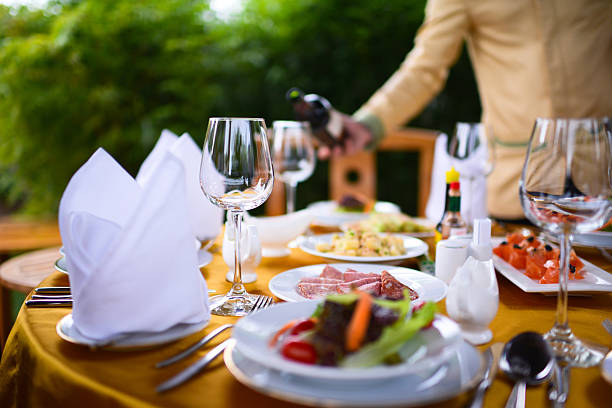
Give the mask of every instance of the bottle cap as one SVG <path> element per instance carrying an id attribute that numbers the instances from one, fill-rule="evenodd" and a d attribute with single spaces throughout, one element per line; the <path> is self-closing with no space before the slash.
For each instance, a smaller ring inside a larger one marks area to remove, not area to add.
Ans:
<path id="1" fill-rule="evenodd" d="M 446 172 L 445 171 L 446 179 L 446 183 L 449 184 L 453 182 L 459 181 L 460 173 L 455 170 L 454 165 L 451 169 Z"/>
<path id="2" fill-rule="evenodd" d="M 486 245 L 490 243 L 491 239 L 491 220 L 487 218 L 483 219 L 474 219 L 473 238 L 473 245 Z"/>
<path id="3" fill-rule="evenodd" d="M 460 190 L 458 189 L 460 189 L 460 185 L 459 181 L 455 181 L 450 183 L 450 189 Z"/>

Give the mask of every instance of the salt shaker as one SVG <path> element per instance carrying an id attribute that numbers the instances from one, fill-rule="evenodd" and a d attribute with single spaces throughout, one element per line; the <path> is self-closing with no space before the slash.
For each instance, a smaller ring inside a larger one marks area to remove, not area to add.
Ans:
<path id="1" fill-rule="evenodd" d="M 255 269 L 261 261 L 261 245 L 256 226 L 252 224 L 243 225 L 241 232 L 240 249 L 241 254 L 242 278 L 242 283 L 253 283 L 257 278 Z M 222 250 L 223 258 L 229 269 L 226 275 L 226 280 L 233 282 L 234 268 L 234 230 L 227 222 L 226 225 Z"/>
<path id="2" fill-rule="evenodd" d="M 468 255 L 469 249 L 469 241 L 464 239 L 450 238 L 452 239 L 440 240 L 436 246 L 435 269 L 435 276 L 448 284 L 454 276 L 457 270 L 465 261 Z"/>

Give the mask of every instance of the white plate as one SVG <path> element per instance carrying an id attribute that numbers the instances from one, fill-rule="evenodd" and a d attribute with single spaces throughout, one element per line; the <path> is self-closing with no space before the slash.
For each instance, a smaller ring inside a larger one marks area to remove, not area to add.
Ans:
<path id="1" fill-rule="evenodd" d="M 199 331 L 208 324 L 208 320 L 195 324 L 180 323 L 162 332 L 138 332 L 115 335 L 112 339 L 102 341 L 89 338 L 81 334 L 74 325 L 72 314 L 68 314 L 61 319 L 57 324 L 56 331 L 60 338 L 70 343 L 87 346 L 91 348 L 102 348 L 110 350 L 129 350 L 137 348 L 148 348 L 168 343 L 182 338 Z"/>
<path id="2" fill-rule="evenodd" d="M 584 279 L 580 280 L 569 280 L 568 285 L 568 290 L 569 294 L 577 294 L 595 292 L 612 292 L 612 275 L 582 258 L 580 258 L 584 264 Z M 494 254 L 493 259 L 494 266 L 500 273 L 525 292 L 546 293 L 557 293 L 559 288 L 559 284 L 541 284 L 525 275 L 522 271 L 515 268 L 501 258 Z M 492 243 L 494 247 L 499 245 L 506 238 L 500 237 L 492 237 Z"/>
<path id="3" fill-rule="evenodd" d="M 348 222 L 355 221 L 368 218 L 370 213 L 364 212 L 346 212 L 338 211 L 338 204 L 334 201 L 320 201 L 309 204 L 307 208 L 312 209 L 315 215 L 314 224 L 325 226 L 339 226 L 343 223 Z M 392 202 L 377 201 L 374 206 L 373 212 L 388 213 L 401 213 L 401 208 Z"/>
<path id="4" fill-rule="evenodd" d="M 612 384 L 612 351 L 611 351 L 609 352 L 608 352 L 601 364 L 601 367 L 602 375 L 607 382 L 611 384 Z"/>
<path id="5" fill-rule="evenodd" d="M 197 252 L 198 260 L 198 268 L 201 268 L 209 264 L 213 260 L 213 255 L 207 251 L 203 249 L 199 249 Z M 66 258 L 63 251 L 63 246 L 60 252 L 63 256 L 61 258 L 57 259 L 54 265 L 55 269 L 63 273 L 68 274 L 68 267 Z"/>
<path id="6" fill-rule="evenodd" d="M 381 407 L 412 406 L 444 401 L 473 388 L 484 373 L 485 365 L 480 353 L 473 346 L 461 341 L 447 362 L 427 372 L 411 375 L 399 376 L 364 388 L 363 383 L 354 386 L 330 381 L 320 381 L 292 375 L 265 366 L 249 358 L 232 344 L 225 351 L 224 356 L 225 364 L 234 377 L 243 384 L 265 395 L 286 401 L 319 407 L 345 407 L 366 406 Z"/>
<path id="7" fill-rule="evenodd" d="M 306 301 L 304 302 L 280 303 L 240 319 L 234 327 L 232 333 L 232 338 L 236 340 L 236 348 L 256 362 L 267 367 L 303 377 L 321 380 L 330 380 L 348 382 L 358 382 L 389 379 L 402 375 L 418 373 L 437 367 L 448 359 L 461 340 L 460 330 L 457 324 L 445 316 L 437 315 L 432 328 L 420 331 L 409 341 L 409 347 L 415 350 L 414 354 L 405 362 L 391 366 L 381 365 L 369 368 L 353 369 L 304 364 L 286 359 L 276 350 L 269 347 L 268 343 L 275 333 L 290 320 L 309 317 L 321 301 Z"/>
<path id="8" fill-rule="evenodd" d="M 420 300 L 437 302 L 441 300 L 445 297 L 447 290 L 447 285 L 441 280 L 428 274 L 407 268 L 397 267 L 390 268 L 389 266 L 373 264 L 330 264 L 344 273 L 346 269 L 351 268 L 363 273 L 381 273 L 386 270 L 402 283 L 410 287 L 418 293 Z M 297 284 L 301 278 L 319 276 L 327 264 L 319 264 L 301 267 L 285 271 L 273 277 L 270 281 L 268 286 L 271 292 L 277 297 L 283 300 L 292 302 L 309 300 L 300 295 L 296 289 Z"/>
<path id="9" fill-rule="evenodd" d="M 612 249 L 612 232 L 600 231 L 594 231 L 589 233 L 575 234 L 572 242 L 572 246 L 588 247 L 592 247 L 608 249 Z M 558 242 L 558 239 L 554 236 L 550 234 L 545 234 L 547 238 L 555 242 Z"/>
<path id="10" fill-rule="evenodd" d="M 63 273 L 68 274 L 68 270 L 67 261 L 64 255 L 56 260 L 54 264 L 54 268 L 58 271 Z"/>
<path id="11" fill-rule="evenodd" d="M 310 254 L 333 260 L 349 262 L 364 263 L 400 263 L 404 260 L 422 255 L 428 251 L 428 247 L 425 242 L 417 238 L 408 236 L 404 234 L 388 234 L 391 235 L 401 236 L 404 240 L 404 246 L 406 250 L 404 254 L 396 256 L 379 256 L 375 257 L 355 256 L 350 256 L 340 255 L 329 252 L 321 252 L 316 250 L 316 245 L 320 243 L 325 243 L 330 244 L 335 233 L 323 234 L 310 236 L 300 241 L 299 248 Z"/>

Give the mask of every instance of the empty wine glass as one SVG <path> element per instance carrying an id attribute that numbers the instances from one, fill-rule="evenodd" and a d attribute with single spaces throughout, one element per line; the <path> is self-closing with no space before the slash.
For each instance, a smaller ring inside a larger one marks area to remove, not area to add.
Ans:
<path id="1" fill-rule="evenodd" d="M 520 198 L 526 216 L 533 222 L 558 238 L 560 244 L 559 287 L 555 324 L 545 336 L 558 356 L 572 365 L 585 367 L 599 364 L 604 354 L 589 347 L 575 337 L 569 326 L 567 313 L 569 272 L 571 267 L 570 262 L 571 241 L 575 232 L 581 233 L 590 231 L 603 225 L 612 216 L 612 156 L 610 123 L 608 119 L 549 119 L 537 118 L 532 132 L 520 183 Z"/>
<path id="2" fill-rule="evenodd" d="M 462 213 L 467 224 L 471 226 L 475 218 L 485 217 L 487 213 L 485 200 L 479 201 L 474 201 L 475 186 L 481 178 L 481 186 L 485 185 L 484 179 L 493 171 L 495 163 L 495 153 L 491 130 L 480 123 L 457 122 L 453 135 L 449 140 L 447 152 L 453 158 L 453 165 L 459 170 L 462 181 L 466 186 L 461 200 L 467 204 L 462 206 Z M 481 193 L 484 199 L 484 189 Z"/>
<path id="3" fill-rule="evenodd" d="M 291 213 L 295 211 L 295 200 L 297 184 L 307 179 L 312 175 L 315 165 L 315 153 L 311 138 L 311 131 L 308 122 L 286 121 L 275 121 L 273 124 L 273 150 L 274 164 L 277 177 L 285 183 L 286 195 L 286 212 Z"/>
<path id="4" fill-rule="evenodd" d="M 228 211 L 235 237 L 241 237 L 241 223 L 244 211 L 259 207 L 269 196 L 273 186 L 273 169 L 267 139 L 267 132 L 264 120 L 257 118 L 210 118 L 204 142 L 200 174 L 200 183 L 205 196 L 214 204 Z M 241 270 L 240 240 L 236 238 L 234 248 L 234 277 L 232 287 L 228 293 L 210 298 L 211 304 L 211 312 L 218 315 L 241 316 L 248 314 L 252 307 L 256 297 L 248 294 L 243 286 Z"/>

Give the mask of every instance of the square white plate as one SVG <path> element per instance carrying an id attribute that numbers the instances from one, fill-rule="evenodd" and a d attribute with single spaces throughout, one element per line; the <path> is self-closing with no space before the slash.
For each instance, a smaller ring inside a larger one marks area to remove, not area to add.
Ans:
<path id="1" fill-rule="evenodd" d="M 612 292 L 612 275 L 604 270 L 581 258 L 580 258 L 584 264 L 584 279 L 580 280 L 569 280 L 568 285 L 568 290 L 569 294 L 578 294 L 602 292 Z M 501 258 L 494 254 L 493 257 L 493 262 L 496 270 L 525 292 L 556 294 L 559 288 L 559 284 L 541 284 L 525 275 L 523 271 L 515 268 Z M 500 244 L 506 238 L 502 237 L 492 237 L 492 243 L 494 247 Z"/>

